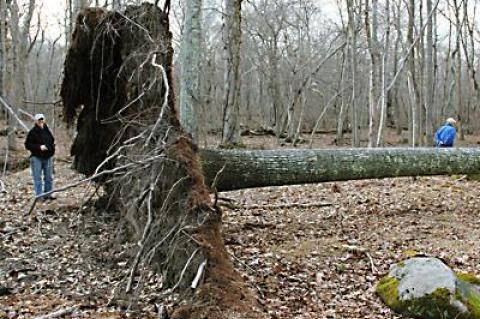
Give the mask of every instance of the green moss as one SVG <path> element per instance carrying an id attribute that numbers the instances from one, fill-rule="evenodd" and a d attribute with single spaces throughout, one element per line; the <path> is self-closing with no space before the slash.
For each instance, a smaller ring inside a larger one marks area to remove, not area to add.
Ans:
<path id="1" fill-rule="evenodd" d="M 415 250 L 411 249 L 407 249 L 407 250 L 402 251 L 402 257 L 405 259 L 407 259 L 415 257 L 421 253 Z"/>
<path id="2" fill-rule="evenodd" d="M 474 285 L 480 285 L 480 278 L 479 278 L 472 274 L 468 273 L 457 273 L 456 275 L 458 279 L 459 279 Z"/>
<path id="3" fill-rule="evenodd" d="M 472 181 L 480 181 L 480 174 L 471 174 L 467 175 L 467 180 Z"/>
<path id="4" fill-rule="evenodd" d="M 385 304 L 392 308 L 392 309 L 396 311 L 400 311 L 401 303 L 399 299 L 398 290 L 399 283 L 397 279 L 389 276 L 384 276 L 376 286 L 376 292 Z"/>
<path id="5" fill-rule="evenodd" d="M 459 277 L 457 280 L 457 286 L 456 299 L 462 302 L 468 309 L 471 315 L 469 318 L 480 319 L 480 294 L 477 288 L 473 283 L 469 282 L 469 280 L 472 280 L 472 275 L 466 276 L 469 279 L 467 280 L 462 279 L 457 275 Z M 478 280 L 474 275 L 473 277 L 477 280 L 474 280 L 478 282 Z"/>
<path id="6" fill-rule="evenodd" d="M 475 316 L 473 317 L 469 315 L 462 316 L 457 308 L 451 305 L 452 294 L 447 288 L 440 288 L 428 295 L 414 300 L 400 300 L 398 289 L 399 281 L 395 278 L 387 276 L 380 280 L 376 287 L 376 292 L 380 297 L 384 303 L 397 312 L 414 318 L 433 319 L 443 318 L 446 319 L 454 318 L 461 319 L 475 319 L 480 318 Z M 476 299 L 471 301 L 476 305 L 477 301 Z"/>
<path id="7" fill-rule="evenodd" d="M 448 289 L 444 288 L 439 288 L 430 294 L 420 298 L 410 301 L 404 301 L 404 307 L 407 310 L 402 313 L 412 316 L 420 318 L 430 319 L 445 318 L 445 319 L 452 318 L 458 318 L 458 311 L 455 307 L 450 304 L 450 300 L 452 295 Z"/>

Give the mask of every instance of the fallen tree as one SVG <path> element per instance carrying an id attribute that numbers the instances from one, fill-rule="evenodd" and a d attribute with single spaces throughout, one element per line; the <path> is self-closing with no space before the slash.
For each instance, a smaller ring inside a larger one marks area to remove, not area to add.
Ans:
<path id="1" fill-rule="evenodd" d="M 433 148 L 370 148 L 366 149 L 306 150 L 207 150 L 201 150 L 202 163 L 208 185 L 215 184 L 216 191 L 224 191 L 254 187 L 273 186 L 365 179 L 407 176 L 419 176 L 457 174 L 480 174 L 480 149 L 466 148 L 437 149 Z"/>
<path id="2" fill-rule="evenodd" d="M 171 69 L 173 53 L 168 20 L 169 0 L 163 10 L 152 4 L 145 3 L 140 6 L 128 6 L 122 11 L 108 11 L 97 8 L 86 9 L 79 14 L 65 62 L 65 69 L 61 92 L 66 120 L 71 124 L 77 119 L 77 134 L 71 151 L 74 156 L 74 167 L 85 174 L 96 175 L 101 171 L 109 171 L 98 180 L 104 183 L 111 200 L 134 230 L 137 247 L 124 289 L 131 293 L 141 280 L 141 267 L 149 265 L 163 274 L 165 288 L 180 295 L 189 302 L 175 310 L 172 318 L 261 318 L 265 315 L 258 309 L 255 296 L 245 285 L 240 275 L 235 271 L 222 239 L 221 228 L 222 211 L 211 202 L 195 145 L 180 126 L 174 104 Z"/>
<path id="3" fill-rule="evenodd" d="M 129 6 L 123 11 L 108 11 L 96 8 L 86 9 L 79 14 L 65 63 L 65 73 L 61 93 L 66 121 L 71 124 L 77 121 L 77 134 L 72 149 L 75 169 L 84 174 L 103 177 L 96 179 L 104 184 L 112 202 L 134 231 L 138 245 L 133 257 L 130 274 L 125 283 L 125 290 L 130 293 L 141 278 L 138 271 L 143 265 L 150 265 L 163 274 L 165 287 L 174 292 L 180 292 L 190 302 L 176 310 L 173 318 L 264 318 L 253 293 L 249 291 L 231 263 L 223 242 L 221 230 L 222 211 L 210 200 L 208 185 L 215 184 L 218 191 L 250 187 L 320 182 L 325 181 L 400 176 L 463 173 L 477 173 L 479 152 L 475 150 L 393 149 L 298 151 L 201 151 L 203 169 L 198 151 L 190 137 L 180 126 L 174 104 L 171 67 L 173 53 L 168 21 L 168 1 L 163 11 L 153 5 Z"/>

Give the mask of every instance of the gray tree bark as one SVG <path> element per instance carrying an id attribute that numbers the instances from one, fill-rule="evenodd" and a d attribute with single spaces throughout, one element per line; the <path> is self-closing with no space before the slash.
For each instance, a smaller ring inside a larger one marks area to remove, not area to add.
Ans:
<path id="1" fill-rule="evenodd" d="M 200 82 L 201 70 L 201 61 L 203 60 L 202 39 L 203 37 L 201 25 L 202 15 L 202 0 L 188 0 L 186 3 L 186 11 L 184 23 L 180 59 L 180 66 L 181 70 L 180 77 L 180 97 L 179 114 L 181 123 L 183 127 L 187 132 L 191 133 L 195 141 L 197 138 L 197 124 L 196 126 L 197 117 L 196 112 L 201 109 Z"/>
<path id="2" fill-rule="evenodd" d="M 3 21 L 0 25 L 0 96 L 4 96 L 4 82 L 5 84 L 4 78 L 6 74 L 6 27 L 5 29 L 6 23 L 6 11 L 7 9 L 5 0 L 0 0 L 0 21 Z"/>
<path id="3" fill-rule="evenodd" d="M 463 22 L 460 17 L 460 9 L 461 3 L 455 0 L 453 2 L 455 9 L 456 40 L 455 45 L 456 56 L 455 71 L 455 86 L 456 106 L 458 125 L 459 136 L 460 140 L 465 140 L 464 131 L 462 122 L 464 119 L 464 108 L 462 94 L 462 68 L 461 45 L 461 36 L 462 32 Z"/>
<path id="4" fill-rule="evenodd" d="M 245 188 L 314 183 L 351 180 L 409 176 L 421 176 L 453 174 L 480 174 L 480 149 L 468 148 L 437 149 L 433 148 L 356 148 L 358 149 L 316 150 L 261 150 L 253 151 L 205 150 L 201 151 L 201 159 L 208 186 L 214 184 L 217 191 L 226 191 Z"/>
<path id="5" fill-rule="evenodd" d="M 410 100 L 411 114 L 411 118 L 409 123 L 410 131 L 410 145 L 416 146 L 419 133 L 418 126 L 418 120 L 419 118 L 417 101 L 418 103 L 418 93 L 416 81 L 416 76 L 415 49 L 413 46 L 411 53 L 408 57 L 408 77 L 409 87 L 408 85 Z M 415 0 L 409 0 L 408 5 L 408 24 L 407 39 L 407 43 L 409 47 L 414 45 L 414 36 L 415 14 Z"/>
<path id="6" fill-rule="evenodd" d="M 425 95 L 424 93 L 425 101 L 425 127 L 426 139 L 427 145 L 433 145 L 433 116 L 432 112 L 433 106 L 433 96 L 434 76 L 433 53 L 433 17 L 430 15 L 427 22 L 427 26 L 425 58 L 426 62 L 425 69 L 426 76 L 425 81 Z M 427 0 L 426 5 L 428 13 L 432 10 L 432 0 Z"/>
<path id="7" fill-rule="evenodd" d="M 351 75 L 352 84 L 351 101 L 351 111 L 352 121 L 351 125 L 352 131 L 352 145 L 356 147 L 360 146 L 359 125 L 359 116 L 358 107 L 356 102 L 357 96 L 356 97 L 357 91 L 356 86 L 358 69 L 357 60 L 357 36 L 355 12 L 355 7 L 354 9 L 355 1 L 353 0 L 346 0 L 348 13 L 348 30 L 350 49 Z"/>
<path id="8" fill-rule="evenodd" d="M 386 119 L 388 103 L 389 92 L 388 91 L 388 74 L 389 76 L 388 67 L 389 58 L 390 40 L 390 1 L 386 0 L 385 11 L 385 15 L 386 27 L 384 38 L 384 50 L 382 60 L 380 78 L 381 76 L 381 93 L 380 98 L 378 102 L 380 105 L 380 115 L 377 138 L 376 143 L 376 147 L 383 146 L 384 142 L 384 134 L 386 123 Z"/>
<path id="9" fill-rule="evenodd" d="M 240 90 L 241 85 L 240 68 L 241 27 L 241 4 L 242 0 L 225 0 L 225 14 L 224 33 L 225 57 L 226 61 L 225 78 L 224 104 L 223 125 L 222 144 L 227 145 L 235 145 L 241 143 L 239 122 Z"/>
<path id="10" fill-rule="evenodd" d="M 35 8 L 35 0 L 29 0 L 26 12 L 24 16 L 22 25 L 20 22 L 21 15 L 19 11 L 19 5 L 17 0 L 13 0 L 7 3 L 10 13 L 10 17 L 9 26 L 11 38 L 11 59 L 13 79 L 11 94 L 10 94 L 13 106 L 13 110 L 16 114 L 18 106 L 26 99 L 25 81 L 28 52 L 30 26 Z M 16 121 L 13 117 L 9 117 L 8 125 L 9 129 L 8 138 L 8 147 L 13 150 L 17 148 L 15 135 L 14 132 L 16 129 Z"/>
<path id="11" fill-rule="evenodd" d="M 378 25 L 377 21 L 378 11 L 378 0 L 372 0 L 372 4 L 370 5 L 368 0 L 366 0 L 365 7 L 365 24 L 367 45 L 370 57 L 369 84 L 369 93 L 368 97 L 369 113 L 369 121 L 368 146 L 372 148 L 375 144 L 375 140 L 378 130 L 378 111 L 379 89 L 380 85 L 379 80 L 379 66 L 380 56 L 377 31 L 378 31 Z"/>

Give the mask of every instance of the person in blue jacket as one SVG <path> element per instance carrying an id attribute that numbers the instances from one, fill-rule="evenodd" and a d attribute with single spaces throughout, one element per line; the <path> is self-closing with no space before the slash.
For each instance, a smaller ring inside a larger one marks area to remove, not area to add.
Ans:
<path id="1" fill-rule="evenodd" d="M 442 126 L 436 131 L 435 136 L 435 146 L 438 147 L 453 147 L 454 142 L 456 133 L 456 121 L 452 118 L 448 118 L 443 126 Z"/>

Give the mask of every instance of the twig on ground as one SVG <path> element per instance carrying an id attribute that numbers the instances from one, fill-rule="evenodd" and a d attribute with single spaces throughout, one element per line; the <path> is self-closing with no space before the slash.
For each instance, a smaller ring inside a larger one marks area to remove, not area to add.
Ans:
<path id="1" fill-rule="evenodd" d="M 46 319 L 57 318 L 71 313 L 77 310 L 77 307 L 70 307 L 62 309 L 61 309 L 51 313 L 35 317 L 34 319 Z"/>
<path id="2" fill-rule="evenodd" d="M 372 273 L 377 273 L 378 270 L 377 269 L 374 263 L 373 259 L 366 248 L 357 246 L 347 245 L 343 245 L 342 248 L 344 248 L 348 252 L 352 253 L 363 254 L 368 258 L 370 262 L 371 268 Z"/>

